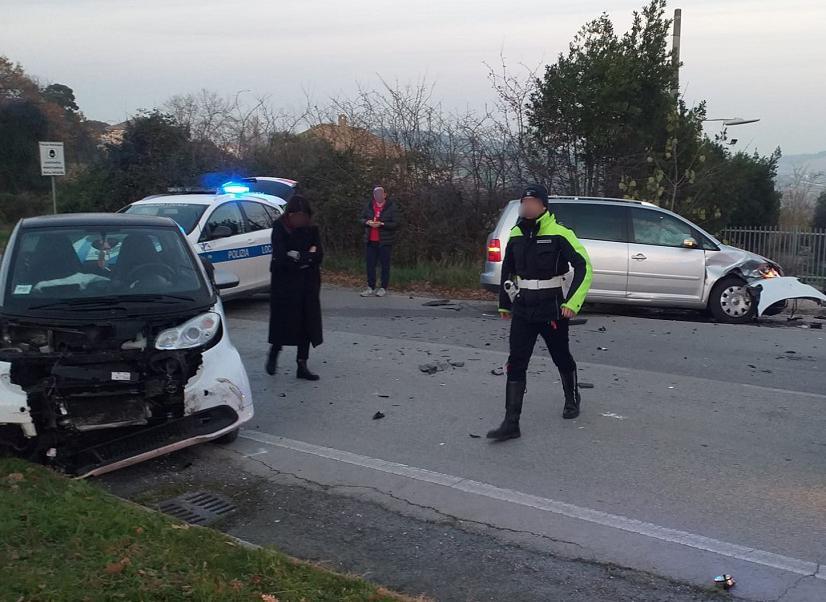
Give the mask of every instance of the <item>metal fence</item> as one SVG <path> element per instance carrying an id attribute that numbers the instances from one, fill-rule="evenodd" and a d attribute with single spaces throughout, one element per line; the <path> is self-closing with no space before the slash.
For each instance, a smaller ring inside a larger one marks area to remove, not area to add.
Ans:
<path id="1" fill-rule="evenodd" d="M 724 243 L 759 254 L 775 261 L 782 266 L 786 275 L 796 276 L 802 280 L 819 288 L 823 288 L 826 283 L 826 229 L 800 230 L 781 230 L 777 227 L 731 227 L 723 230 L 720 237 Z"/>

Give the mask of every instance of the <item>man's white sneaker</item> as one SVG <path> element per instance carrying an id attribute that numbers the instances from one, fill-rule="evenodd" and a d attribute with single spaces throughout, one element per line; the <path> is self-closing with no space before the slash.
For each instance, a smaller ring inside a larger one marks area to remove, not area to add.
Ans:
<path id="1" fill-rule="evenodd" d="M 386 296 L 387 292 L 386 289 L 382 288 L 380 288 L 376 290 L 375 295 L 378 297 L 382 297 Z"/>
<path id="2" fill-rule="evenodd" d="M 374 289 L 368 287 L 361 293 L 361 297 L 368 297 L 376 295 Z"/>

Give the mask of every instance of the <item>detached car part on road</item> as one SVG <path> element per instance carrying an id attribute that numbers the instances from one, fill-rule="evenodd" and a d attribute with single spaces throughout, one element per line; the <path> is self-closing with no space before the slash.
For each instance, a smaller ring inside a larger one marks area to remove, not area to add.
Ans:
<path id="1" fill-rule="evenodd" d="M 574 230 L 590 255 L 593 267 L 593 282 L 587 298 L 588 302 L 707 310 L 719 321 L 733 323 L 747 322 L 760 315 L 779 314 L 785 307 L 787 299 L 805 297 L 819 300 L 819 291 L 792 278 L 785 278 L 778 264 L 762 256 L 724 244 L 698 226 L 678 215 L 649 203 L 631 200 L 575 197 L 550 197 L 550 208 L 560 223 Z M 480 282 L 488 290 L 499 289 L 502 262 L 511 231 L 518 219 L 520 200 L 513 200 L 505 207 L 495 228 L 488 238 L 487 260 Z M 772 287 L 773 291 L 788 290 L 788 295 L 764 295 L 759 311 L 754 286 L 777 278 L 798 283 L 793 289 Z"/>
<path id="2" fill-rule="evenodd" d="M 822 305 L 826 304 L 826 295 L 810 286 L 800 282 L 797 278 L 780 277 L 769 280 L 753 281 L 749 287 L 753 297 L 758 301 L 758 315 L 762 315 L 767 309 L 781 301 L 792 299 L 806 299 L 814 301 Z"/>
<path id="3" fill-rule="evenodd" d="M 0 265 L 0 447 L 32 460 L 53 465 L 69 473 L 82 476 L 99 474 L 203 441 L 220 438 L 231 439 L 253 414 L 251 388 L 239 354 L 230 340 L 218 289 L 237 286 L 237 277 L 219 270 L 211 277 L 176 223 L 169 218 L 102 214 L 81 214 L 25 219 L 16 226 Z"/>

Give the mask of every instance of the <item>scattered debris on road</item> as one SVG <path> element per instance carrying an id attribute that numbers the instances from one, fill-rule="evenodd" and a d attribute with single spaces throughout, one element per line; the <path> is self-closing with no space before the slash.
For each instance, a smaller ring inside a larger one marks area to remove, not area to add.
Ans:
<path id="1" fill-rule="evenodd" d="M 460 368 L 465 366 L 465 361 L 460 361 L 452 360 L 448 362 L 452 367 L 459 368 Z"/>
<path id="2" fill-rule="evenodd" d="M 429 363 L 423 364 L 419 366 L 420 371 L 426 374 L 432 375 L 445 370 L 445 364 L 440 362 L 438 363 Z"/>
<path id="3" fill-rule="evenodd" d="M 607 332 L 607 328 L 604 326 L 602 326 L 598 328 L 599 333 L 600 332 Z"/>
<path id="4" fill-rule="evenodd" d="M 385 418 L 386 415 L 382 412 L 381 411 L 377 411 L 373 416 L 372 419 L 375 420 L 379 420 Z"/>
<path id="5" fill-rule="evenodd" d="M 611 412 L 600 414 L 604 417 L 613 418 L 621 421 L 626 419 L 626 417 L 612 412 Z"/>
<path id="6" fill-rule="evenodd" d="M 491 374 L 497 376 L 501 376 L 504 374 L 504 370 L 502 367 L 498 367 L 491 370 Z"/>
<path id="7" fill-rule="evenodd" d="M 714 580 L 716 585 L 726 590 L 732 589 L 736 584 L 736 582 L 732 576 L 724 574 L 724 575 L 717 576 Z"/>
<path id="8" fill-rule="evenodd" d="M 609 350 L 605 347 L 601 347 L 601 346 L 597 348 L 600 351 L 606 351 Z"/>
<path id="9" fill-rule="evenodd" d="M 469 432 L 469 437 L 475 439 L 481 438 L 481 435 L 470 433 Z"/>
<path id="10" fill-rule="evenodd" d="M 389 394 L 377 393 L 377 397 L 385 399 L 391 398 Z"/>
<path id="11" fill-rule="evenodd" d="M 595 388 L 593 383 L 582 382 L 578 382 L 578 387 L 582 389 L 591 389 Z"/>
<path id="12" fill-rule="evenodd" d="M 434 300 L 423 303 L 422 305 L 426 307 L 440 307 L 453 304 L 453 302 L 449 299 L 437 299 L 439 300 Z"/>

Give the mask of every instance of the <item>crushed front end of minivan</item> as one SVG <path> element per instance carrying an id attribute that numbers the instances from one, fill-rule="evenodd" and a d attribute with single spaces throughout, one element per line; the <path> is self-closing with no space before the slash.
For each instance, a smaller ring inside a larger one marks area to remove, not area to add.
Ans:
<path id="1" fill-rule="evenodd" d="M 175 223 L 168 219 L 99 215 L 25 219 L 14 231 L 0 270 L 0 447 L 31 460 L 49 464 L 72 475 L 85 476 L 102 473 L 206 440 L 230 436 L 253 415 L 250 385 L 239 355 L 228 337 L 222 306 L 214 286 Z"/>

